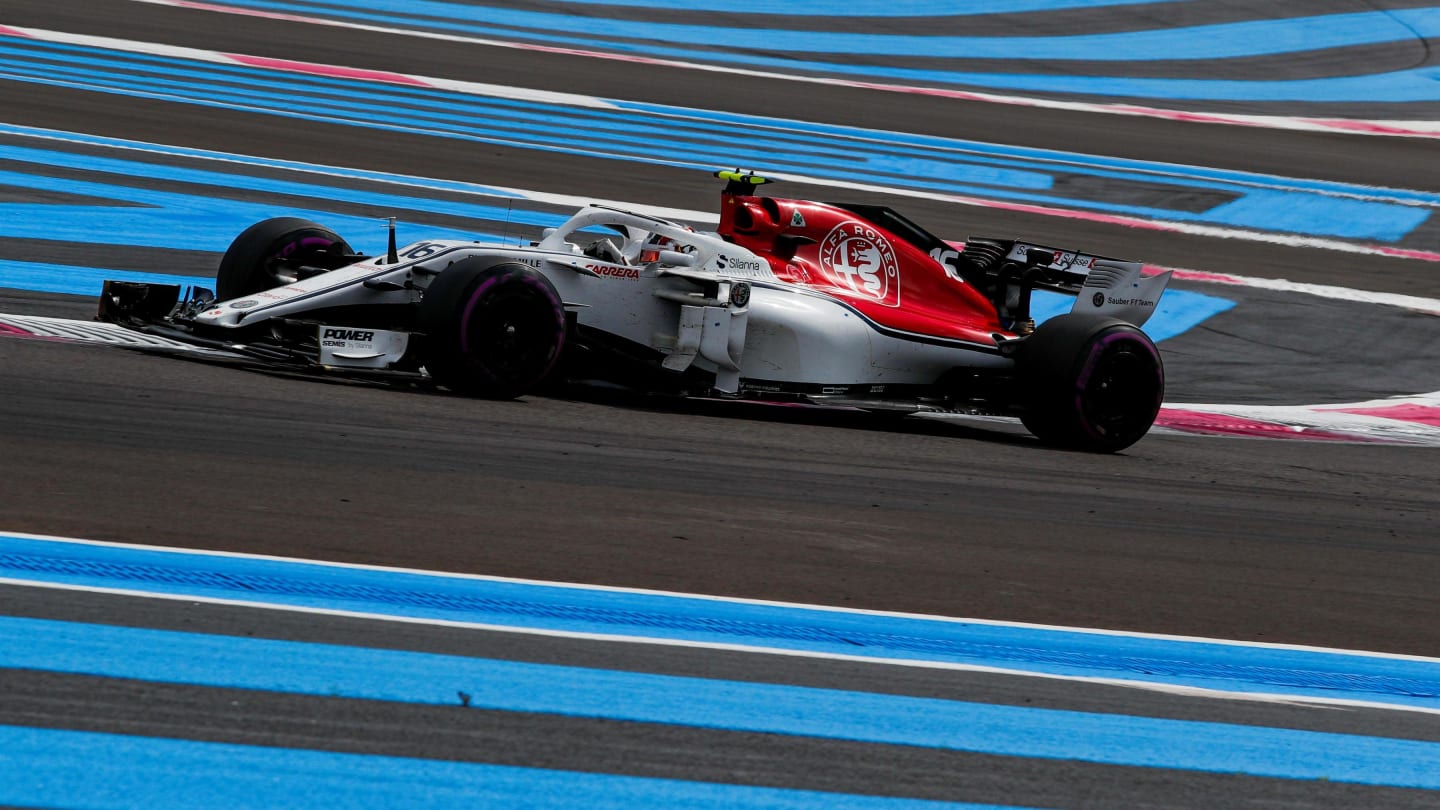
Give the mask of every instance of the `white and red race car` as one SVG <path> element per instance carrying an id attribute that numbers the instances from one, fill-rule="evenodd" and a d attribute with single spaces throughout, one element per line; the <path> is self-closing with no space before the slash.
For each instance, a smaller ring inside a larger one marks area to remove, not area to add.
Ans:
<path id="1" fill-rule="evenodd" d="M 461 394 L 513 399 L 554 378 L 602 381 L 654 392 L 841 405 L 880 411 L 954 411 L 1015 416 L 1048 443 L 1097 451 L 1122 450 L 1146 434 L 1162 402 L 1163 365 L 1153 342 L 1137 328 L 1154 312 L 1169 275 L 1144 277 L 1139 264 L 1008 240 L 971 239 L 962 246 L 941 240 L 889 208 L 774 198 L 757 194 L 763 176 L 726 171 L 718 232 L 709 233 L 637 212 L 592 204 L 527 246 L 428 239 L 397 248 L 378 258 L 356 254 L 338 234 L 305 219 L 279 218 L 256 223 L 237 237 L 220 263 L 215 292 L 162 285 L 107 281 L 97 319 L 263 364 L 430 382 Z M 1034 326 L 1028 309 L 1036 288 L 1077 295 L 1072 311 Z"/>

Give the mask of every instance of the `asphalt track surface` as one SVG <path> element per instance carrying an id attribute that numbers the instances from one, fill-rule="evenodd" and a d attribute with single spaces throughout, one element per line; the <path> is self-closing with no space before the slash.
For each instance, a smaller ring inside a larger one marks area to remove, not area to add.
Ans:
<path id="1" fill-rule="evenodd" d="M 849 414 L 533 396 L 505 403 L 277 376 L 92 347 L 0 340 L 1 528 L 11 531 L 899 611 L 1440 656 L 1434 582 L 1440 581 L 1439 455 L 1427 448 L 1152 435 L 1119 456 L 1051 451 L 1016 433 L 925 422 L 881 424 Z M 490 751 L 484 761 L 797 788 L 1041 806 L 1215 806 L 1267 799 L 1283 806 L 1422 806 L 1434 793 L 1050 763 L 884 746 L 848 745 L 489 712 L 478 725 L 441 712 L 376 704 L 334 726 L 335 699 L 227 694 L 192 687 L 106 686 L 97 679 L 6 671 L 0 723 L 443 758 L 447 746 Z M 135 4 L 8 2 L 1 23 L 429 75 L 721 109 L 1440 193 L 1434 142 L 1203 126 L 728 77 L 561 55 L 428 42 Z M 704 209 L 715 193 L 709 179 L 679 169 L 599 161 L 342 127 L 8 82 L 0 83 L 5 123 L 409 174 Z M 1300 318 L 1277 295 L 1274 313 L 1215 323 L 1164 345 L 1173 395 L 1266 402 L 1338 400 L 1440 390 L 1435 340 L 1419 317 L 1324 303 Z M 1437 264 L 1143 230 L 978 208 L 961 211 L 969 233 L 1043 234 L 1054 243 L 1101 244 L 1161 264 L 1440 298 Z M 600 650 L 506 648 L 519 642 L 369 626 L 200 607 L 182 617 L 144 601 L 2 589 L 4 614 L 422 649 L 484 648 L 487 654 L 640 668 Z M 194 254 L 76 248 L 32 240 L 0 240 L 2 257 L 200 273 Z M 809 663 L 771 672 L 664 652 L 661 666 L 744 679 L 874 686 L 892 675 Z M 1043 699 L 1100 712 L 1114 696 L 936 679 L 897 687 L 918 695 L 959 687 L 1000 703 Z M 0 290 L 0 312 L 86 318 L 91 305 L 74 297 Z M 1356 732 L 1435 740 L 1434 724 L 1358 718 Z M 922 224 L 954 222 L 954 207 L 920 199 L 891 200 Z M 138 717 L 130 689 L 163 709 Z M 1125 711 L 1176 712 L 1171 704 Z"/>

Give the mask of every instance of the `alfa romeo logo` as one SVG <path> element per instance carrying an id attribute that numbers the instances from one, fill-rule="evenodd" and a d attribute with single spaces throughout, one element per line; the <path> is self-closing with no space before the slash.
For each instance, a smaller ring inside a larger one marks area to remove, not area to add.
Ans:
<path id="1" fill-rule="evenodd" d="M 899 268 L 895 252 L 888 240 L 872 227 L 857 221 L 847 221 L 833 228 L 822 242 L 819 253 L 819 264 L 838 285 L 892 307 L 900 306 Z"/>

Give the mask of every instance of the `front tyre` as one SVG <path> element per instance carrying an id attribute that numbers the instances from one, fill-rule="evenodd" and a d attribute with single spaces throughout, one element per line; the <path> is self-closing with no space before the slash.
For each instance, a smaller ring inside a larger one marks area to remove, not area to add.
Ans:
<path id="1" fill-rule="evenodd" d="M 334 269 L 349 262 L 353 250 L 342 238 L 330 230 L 310 221 L 294 217 L 278 217 L 255 223 L 234 239 L 221 260 L 216 279 L 216 295 L 219 300 L 230 300 L 293 283 L 300 277 L 299 267 Z"/>
<path id="2" fill-rule="evenodd" d="M 449 266 L 428 286 L 418 311 L 418 327 L 426 335 L 423 356 L 425 368 L 436 382 L 457 393 L 494 399 L 513 399 L 531 390 L 551 373 L 565 345 L 566 321 L 560 297 L 546 277 L 528 266 L 512 262 L 496 264 L 482 258 L 469 258 Z"/>
<path id="3" fill-rule="evenodd" d="M 1026 340 L 1016 361 L 1024 395 L 1022 421 L 1028 430 L 1047 443 L 1095 452 L 1116 452 L 1133 444 L 1148 432 L 1158 413 L 1164 394 L 1164 367 L 1154 343 L 1136 326 L 1116 319 L 1096 315 L 1071 313 L 1046 321 Z"/>

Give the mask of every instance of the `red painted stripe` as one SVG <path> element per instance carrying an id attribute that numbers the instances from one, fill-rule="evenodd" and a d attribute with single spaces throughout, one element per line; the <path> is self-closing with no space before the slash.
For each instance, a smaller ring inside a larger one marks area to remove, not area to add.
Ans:
<path id="1" fill-rule="evenodd" d="M 0 35 L 27 38 L 32 38 L 30 34 L 22 30 L 6 26 L 0 25 Z"/>
<path id="2" fill-rule="evenodd" d="M 239 63 L 257 67 L 309 74 L 365 80 L 422 87 L 433 87 L 433 85 L 416 77 L 398 73 L 320 64 L 231 53 L 224 53 L 225 57 Z"/>
<path id="3" fill-rule="evenodd" d="M 1218 273 L 1171 268 L 1155 265 L 1145 265 L 1142 271 L 1145 275 L 1155 275 L 1168 271 L 1173 272 L 1173 279 L 1236 285 L 1248 285 L 1247 279 Z"/>
<path id="4" fill-rule="evenodd" d="M 1358 132 L 1366 134 L 1423 137 L 1437 137 L 1437 133 L 1421 131 L 1392 124 L 1382 124 L 1378 122 L 1362 120 L 1328 119 L 1300 119 L 1321 126 L 1347 132 Z"/>
<path id="5" fill-rule="evenodd" d="M 1368 442 L 1381 441 L 1375 437 L 1340 433 L 1305 427 L 1299 427 L 1236 416 L 1163 407 L 1155 422 L 1157 426 L 1199 434 L 1293 439 L 1319 441 Z"/>
<path id="6" fill-rule="evenodd" d="M 316 24 L 325 23 L 322 19 L 314 17 L 272 12 L 186 0 L 174 0 L 169 4 L 175 7 L 216 12 L 241 16 L 248 16 L 288 21 Z"/>
<path id="7" fill-rule="evenodd" d="M 1336 412 L 1377 417 L 1440 427 L 1440 407 L 1408 403 L 1395 405 L 1361 408 L 1325 409 L 1325 412 Z"/>
<path id="8" fill-rule="evenodd" d="M 1367 245 L 1371 249 L 1376 250 L 1379 254 L 1392 257 L 1415 259 L 1426 261 L 1440 261 L 1440 254 L 1432 252 L 1419 250 L 1389 247 L 1377 245 Z"/>
<path id="9" fill-rule="evenodd" d="M 31 336 L 33 335 L 29 332 L 14 326 L 4 323 L 0 323 L 0 335 L 9 336 Z"/>

